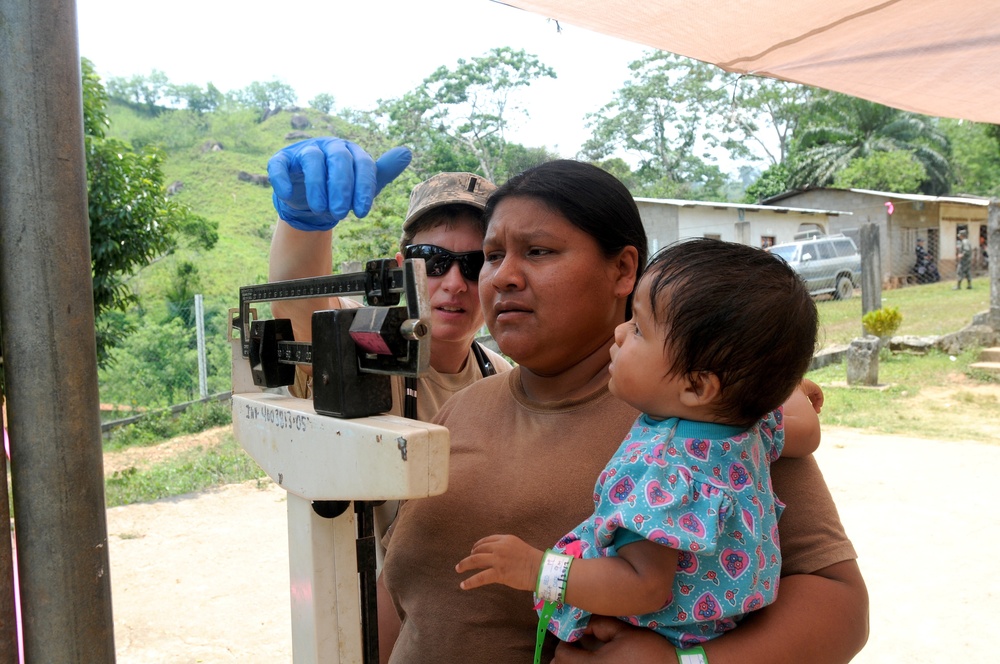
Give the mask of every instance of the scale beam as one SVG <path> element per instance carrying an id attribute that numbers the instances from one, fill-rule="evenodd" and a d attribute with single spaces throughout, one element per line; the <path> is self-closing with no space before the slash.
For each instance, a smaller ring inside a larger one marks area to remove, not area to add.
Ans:
<path id="1" fill-rule="evenodd" d="M 269 476 L 288 492 L 313 501 L 392 500 L 426 497 L 443 493 L 447 486 L 449 447 L 448 430 L 441 426 L 389 415 L 350 419 L 335 418 L 316 414 L 311 401 L 267 393 L 233 395 L 234 432 L 241 445 Z"/>

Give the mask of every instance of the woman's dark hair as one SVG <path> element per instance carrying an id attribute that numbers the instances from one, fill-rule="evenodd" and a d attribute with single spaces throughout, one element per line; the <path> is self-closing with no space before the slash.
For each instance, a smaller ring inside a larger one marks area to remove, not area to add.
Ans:
<path id="1" fill-rule="evenodd" d="M 609 173 L 593 165 L 573 160 L 553 160 L 528 169 L 513 177 L 491 194 L 486 204 L 484 215 L 487 226 L 499 202 L 510 197 L 529 197 L 537 200 L 564 217 L 575 226 L 595 239 L 607 257 L 613 256 L 628 246 L 634 246 L 638 252 L 636 283 L 642 273 L 648 258 L 647 239 L 636 204 L 626 186 Z M 631 317 L 632 293 L 627 300 L 626 316 Z"/>
<path id="2" fill-rule="evenodd" d="M 716 414 L 733 424 L 749 426 L 785 402 L 807 371 L 813 357 L 818 324 L 817 309 L 803 281 L 783 260 L 762 250 L 747 245 L 702 238 L 672 244 L 655 254 L 646 270 L 653 318 L 665 335 L 665 351 L 669 348 L 673 362 L 669 373 L 681 376 L 696 372 L 712 372 L 720 378 L 722 400 Z"/>

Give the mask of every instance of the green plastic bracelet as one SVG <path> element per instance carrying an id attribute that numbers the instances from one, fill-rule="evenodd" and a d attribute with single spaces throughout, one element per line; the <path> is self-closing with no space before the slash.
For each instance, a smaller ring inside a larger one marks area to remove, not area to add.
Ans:
<path id="1" fill-rule="evenodd" d="M 677 648 L 676 653 L 679 664 L 708 664 L 708 659 L 704 649 L 700 646 L 696 646 L 684 649 Z"/>
<path id="2" fill-rule="evenodd" d="M 563 554 L 559 554 L 548 548 L 544 554 L 536 582 L 536 594 L 543 603 L 536 634 L 536 643 L 533 664 L 540 664 L 541 653 L 545 636 L 550 619 L 554 612 L 557 602 L 564 601 L 569 570 L 574 557 Z"/>

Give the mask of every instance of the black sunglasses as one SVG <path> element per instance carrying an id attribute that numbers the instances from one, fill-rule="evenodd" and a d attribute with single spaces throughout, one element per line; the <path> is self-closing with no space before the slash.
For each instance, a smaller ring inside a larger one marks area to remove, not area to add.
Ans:
<path id="1" fill-rule="evenodd" d="M 426 266 L 426 274 L 431 277 L 439 277 L 445 275 L 451 267 L 454 261 L 458 261 L 460 272 L 467 281 L 477 281 L 481 269 L 485 260 L 484 254 L 481 250 L 459 253 L 452 252 L 436 245 L 424 244 L 406 246 L 404 254 L 405 258 L 413 258 L 424 259 Z"/>

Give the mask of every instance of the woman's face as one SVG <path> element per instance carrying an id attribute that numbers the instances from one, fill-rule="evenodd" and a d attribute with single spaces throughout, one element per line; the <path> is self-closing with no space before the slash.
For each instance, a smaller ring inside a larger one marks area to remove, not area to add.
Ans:
<path id="1" fill-rule="evenodd" d="M 605 347 L 613 337 L 616 326 L 624 321 L 625 301 L 635 282 L 634 248 L 628 248 L 615 257 L 606 257 L 595 239 L 575 226 L 559 213 L 533 198 L 511 197 L 500 202 L 491 217 L 484 244 L 486 262 L 480 274 L 480 297 L 487 324 L 500 349 L 518 363 L 539 374 L 556 373 L 566 370 L 597 350 Z"/>
<path id="2" fill-rule="evenodd" d="M 458 261 L 454 261 L 443 275 L 436 277 L 427 276 L 428 292 L 431 310 L 431 338 L 437 341 L 470 343 L 475 334 L 483 326 L 483 315 L 480 307 L 478 281 L 468 280 L 461 274 Z M 411 244 L 426 244 L 435 245 L 455 253 L 461 253 L 481 250 L 483 241 L 479 223 L 470 217 L 460 217 L 449 223 L 444 223 L 418 231 L 413 237 Z M 402 261 L 402 254 L 396 259 Z"/>

